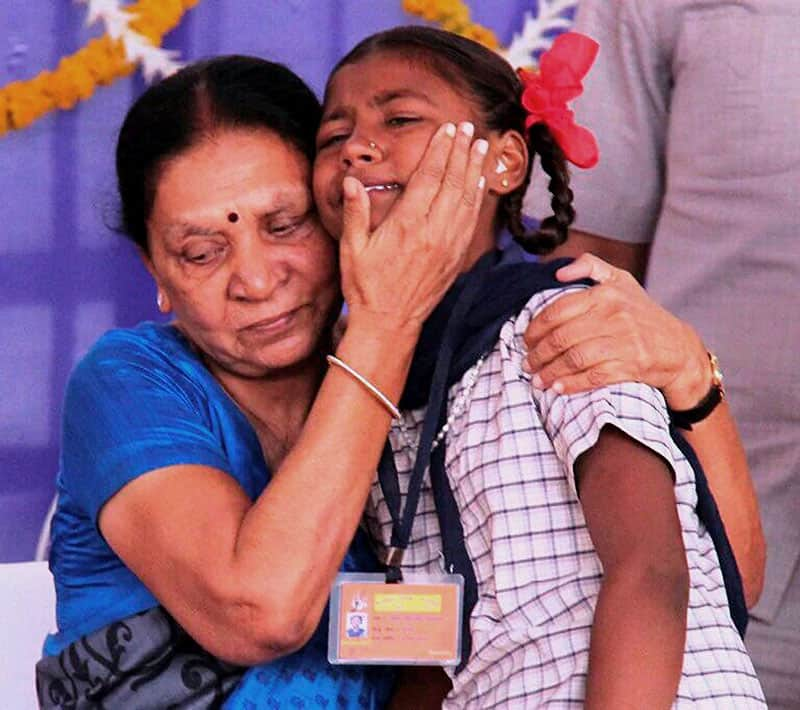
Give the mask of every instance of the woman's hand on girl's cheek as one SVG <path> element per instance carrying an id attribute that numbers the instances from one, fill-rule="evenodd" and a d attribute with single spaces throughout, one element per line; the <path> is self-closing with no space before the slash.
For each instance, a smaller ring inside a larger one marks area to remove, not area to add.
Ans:
<path id="1" fill-rule="evenodd" d="M 343 291 L 353 321 L 363 312 L 386 319 L 386 327 L 419 328 L 460 272 L 475 229 L 485 190 L 482 174 L 487 145 L 483 140 L 473 141 L 471 134 L 446 123 L 437 131 L 419 165 L 407 184 L 403 193 L 383 221 L 373 232 L 369 232 L 370 201 L 362 185 L 352 177 L 344 178 L 344 226 L 340 249 Z"/>
<path id="2" fill-rule="evenodd" d="M 529 350 L 525 367 L 533 373 L 533 386 L 541 388 L 553 387 L 558 392 L 573 393 L 624 381 L 641 381 L 661 389 L 673 409 L 690 408 L 703 398 L 709 385 L 710 373 L 705 348 L 693 329 L 656 304 L 628 272 L 613 267 L 595 256 L 585 254 L 556 273 L 559 280 L 566 281 L 589 277 L 597 282 L 594 287 L 565 295 L 539 313 L 531 322 L 524 336 Z"/>

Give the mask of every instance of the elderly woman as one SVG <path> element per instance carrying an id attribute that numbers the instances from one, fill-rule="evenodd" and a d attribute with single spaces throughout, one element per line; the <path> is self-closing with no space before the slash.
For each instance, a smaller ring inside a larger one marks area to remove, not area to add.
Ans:
<path id="1" fill-rule="evenodd" d="M 146 91 L 129 112 L 118 139 L 117 166 L 125 232 L 135 241 L 156 284 L 159 309 L 176 316 L 168 326 L 150 323 L 105 334 L 73 372 L 65 400 L 63 446 L 51 558 L 58 594 L 58 633 L 48 638 L 37 673 L 42 706 L 210 707 L 235 697 L 245 666 L 259 666 L 255 676 L 279 706 L 303 698 L 323 698 L 331 706 L 374 707 L 383 704 L 391 691 L 391 673 L 353 668 L 340 674 L 326 662 L 323 612 L 332 580 L 340 566 L 369 570 L 374 561 L 355 532 L 423 322 L 460 270 L 481 202 L 483 144 L 449 124 L 436 133 L 421 166 L 386 219 L 368 236 L 363 219 L 346 220 L 339 252 L 343 294 L 349 305 L 349 327 L 338 345 L 332 342 L 332 328 L 341 304 L 335 245 L 318 225 L 308 186 L 320 111 L 316 98 L 298 78 L 281 66 L 251 58 L 228 57 L 194 65 Z M 546 332 L 537 345 L 551 363 L 558 361 Z M 337 354 L 329 369 L 324 355 Z"/>
<path id="2" fill-rule="evenodd" d="M 244 667 L 275 659 L 305 645 L 319 624 L 333 579 L 355 533 L 391 419 L 386 400 L 399 398 L 421 325 L 457 273 L 477 214 L 482 155 L 465 135 L 442 129 L 431 146 L 426 166 L 391 219 L 369 237 L 355 231 L 343 237 L 340 266 L 350 314 L 347 332 L 335 347 L 330 336 L 341 305 L 335 244 L 318 224 L 310 191 L 310 166 L 321 107 L 311 91 L 287 68 L 256 59 L 232 57 L 195 65 L 146 92 L 130 110 L 119 135 L 117 166 L 123 220 L 155 282 L 159 309 L 176 317 L 168 326 L 150 323 L 105 334 L 73 372 L 66 394 L 58 508 L 53 522 L 51 564 L 57 587 L 58 634 L 48 637 L 39 671 L 40 702 L 45 706 L 155 707 L 213 705 L 230 692 Z M 386 696 L 382 674 L 345 678 L 356 705 L 375 706 Z M 325 664 L 324 649 L 317 644 L 306 667 Z M 365 550 L 357 548 L 349 564 L 364 566 Z M 325 355 L 335 351 L 338 366 L 327 369 Z M 283 689 L 287 701 L 293 697 L 292 682 Z"/>

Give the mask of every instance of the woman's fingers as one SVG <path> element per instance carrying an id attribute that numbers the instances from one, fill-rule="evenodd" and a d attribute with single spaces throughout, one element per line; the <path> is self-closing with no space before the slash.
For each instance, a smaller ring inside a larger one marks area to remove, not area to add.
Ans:
<path id="1" fill-rule="evenodd" d="M 605 283 L 629 274 L 623 270 L 617 268 L 590 253 L 585 253 L 569 264 L 561 268 L 556 272 L 556 276 L 560 281 L 565 282 L 586 278 L 590 278 L 599 283 Z"/>
<path id="2" fill-rule="evenodd" d="M 602 334 L 618 333 L 622 336 L 637 336 L 647 327 L 647 323 L 636 321 L 642 314 L 652 316 L 660 307 L 652 301 L 632 275 L 625 271 L 614 267 L 594 255 L 586 253 L 556 272 L 556 277 L 562 281 L 591 278 L 598 284 L 593 287 L 567 294 L 546 307 L 532 320 L 523 336 L 532 356 L 529 363 L 534 369 L 585 339 L 590 339 Z M 614 315 L 624 315 L 628 320 L 623 323 L 611 323 Z"/>
<path id="3" fill-rule="evenodd" d="M 587 313 L 583 313 L 563 322 L 556 326 L 551 328 L 533 343 L 527 342 L 529 348 L 527 360 L 529 366 L 532 371 L 540 371 L 558 358 L 563 358 L 565 354 L 574 349 L 582 343 L 610 335 L 610 324 L 605 322 L 599 327 L 593 324 L 593 316 Z M 581 369 L 587 365 L 576 360 L 572 369 Z M 572 355 L 567 362 L 572 363 L 576 355 Z M 579 348 L 576 353 L 580 353 Z"/>
<path id="4" fill-rule="evenodd" d="M 441 223 L 441 215 L 445 205 L 455 208 L 463 196 L 466 185 L 466 172 L 469 164 L 470 150 L 473 140 L 475 129 L 473 124 L 469 122 L 463 122 L 459 124 L 449 157 L 443 172 L 439 189 L 431 205 L 431 210 L 430 214 L 435 223 Z"/>
<path id="5" fill-rule="evenodd" d="M 688 352 L 698 350 L 683 324 L 653 301 L 631 275 L 613 267 L 592 255 L 584 255 L 557 273 L 558 277 L 578 278 L 591 277 L 600 283 L 590 288 L 565 295 L 541 311 L 531 322 L 525 334 L 525 342 L 529 349 L 525 369 L 535 374 L 533 385 L 539 387 L 554 387 L 558 391 L 571 392 L 631 380 L 642 381 L 659 388 L 671 387 L 676 382 L 683 387 L 681 378 Z"/>
<path id="6" fill-rule="evenodd" d="M 576 394 L 623 381 L 630 381 L 630 378 L 622 376 L 611 365 L 599 365 L 581 372 L 565 374 L 555 379 L 550 383 L 536 375 L 532 380 L 532 386 L 538 389 L 551 389 L 560 394 Z"/>
<path id="7" fill-rule="evenodd" d="M 488 150 L 488 142 L 484 139 L 474 140 L 474 124 L 464 121 L 455 129 L 452 124 L 446 124 L 434 135 L 419 166 L 409 181 L 395 212 L 395 216 L 400 219 L 407 217 L 418 222 L 421 215 L 427 216 L 427 228 L 430 238 L 450 243 L 455 242 L 462 243 L 471 240 L 482 200 L 484 182 L 480 179 L 486 154 Z"/>
<path id="8" fill-rule="evenodd" d="M 582 290 L 566 294 L 540 311 L 531 321 L 523 336 L 530 354 L 529 358 L 531 366 L 535 367 L 546 363 L 560 352 L 574 343 L 564 343 L 559 338 L 547 337 L 555 331 L 568 323 L 574 322 L 592 311 L 595 301 L 594 289 L 582 289 Z"/>
<path id="9" fill-rule="evenodd" d="M 442 236 L 456 251 L 465 253 L 472 240 L 485 193 L 485 179 L 482 173 L 488 149 L 488 142 L 484 139 L 478 139 L 470 144 L 470 136 L 465 141 L 459 137 L 456 141 L 443 183 L 442 189 L 433 203 L 430 215 L 432 223 L 436 225 Z"/>
<path id="10" fill-rule="evenodd" d="M 637 379 L 636 374 L 632 371 L 634 358 L 628 354 L 610 337 L 601 336 L 588 340 L 583 340 L 578 344 L 564 350 L 546 364 L 536 369 L 532 379 L 533 386 L 542 389 L 553 387 L 560 392 L 574 392 L 598 387 L 617 382 Z"/>
<path id="11" fill-rule="evenodd" d="M 473 141 L 474 130 L 463 125 L 457 130 L 453 124 L 444 124 L 434 135 L 417 169 L 408 181 L 402 194 L 378 227 L 368 236 L 369 211 L 368 200 L 362 185 L 346 183 L 344 229 L 345 234 L 341 246 L 341 264 L 345 297 L 353 311 L 362 308 L 405 322 L 421 324 L 438 302 L 460 272 L 475 229 L 484 189 L 481 173 L 487 149 L 486 141 Z"/>
<path id="12" fill-rule="evenodd" d="M 453 147 L 457 129 L 453 123 L 446 123 L 439 127 L 428 145 L 419 165 L 410 178 L 402 195 L 392 210 L 392 215 L 397 219 L 417 220 L 422 214 L 426 216 L 441 187 Z"/>

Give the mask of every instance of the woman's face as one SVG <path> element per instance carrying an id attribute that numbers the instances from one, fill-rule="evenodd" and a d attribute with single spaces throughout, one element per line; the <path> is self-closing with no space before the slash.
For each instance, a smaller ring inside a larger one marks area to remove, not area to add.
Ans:
<path id="1" fill-rule="evenodd" d="M 420 63 L 412 64 L 410 60 L 393 53 L 381 53 L 344 66 L 336 72 L 328 86 L 322 120 L 317 140 L 318 152 L 314 166 L 314 194 L 322 223 L 330 233 L 338 237 L 342 228 L 342 179 L 351 174 L 364 184 L 369 194 L 371 209 L 371 230 L 380 223 L 404 189 L 411 175 L 418 165 L 433 134 L 442 123 L 468 121 L 478 124 L 476 108 L 446 81 Z"/>
<path id="2" fill-rule="evenodd" d="M 255 129 L 220 129 L 167 163 L 159 175 L 153 208 L 148 223 L 150 255 L 146 262 L 160 289 L 165 310 L 172 310 L 181 329 L 206 356 L 212 371 L 216 367 L 241 376 L 258 377 L 302 362 L 314 354 L 340 303 L 335 244 L 317 222 L 309 185 L 309 165 L 302 153 L 270 131 Z"/>

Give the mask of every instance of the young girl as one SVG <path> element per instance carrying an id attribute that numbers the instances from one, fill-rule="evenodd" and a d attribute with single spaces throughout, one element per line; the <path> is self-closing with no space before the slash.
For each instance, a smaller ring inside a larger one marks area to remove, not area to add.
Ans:
<path id="1" fill-rule="evenodd" d="M 586 707 L 591 708 L 764 707 L 761 689 L 731 616 L 715 544 L 698 517 L 694 470 L 671 436 L 663 397 L 648 386 L 632 382 L 573 396 L 532 389 L 523 368 L 523 334 L 532 316 L 567 291 L 553 280 L 553 266 L 521 265 L 522 249 L 542 255 L 564 240 L 573 215 L 564 156 L 585 167 L 596 159 L 592 136 L 572 123 L 565 101 L 574 97 L 597 48 L 586 37 L 563 35 L 542 63 L 542 75 L 517 75 L 499 56 L 464 38 L 432 29 L 409 26 L 366 38 L 339 63 L 328 82 L 314 174 L 314 190 L 320 217 L 330 233 L 341 233 L 343 209 L 361 210 L 374 229 L 398 199 L 437 126 L 457 117 L 460 130 L 487 140 L 486 195 L 463 275 L 426 323 L 401 404 L 405 412 L 390 434 L 393 453 L 383 455 L 379 484 L 373 485 L 368 516 L 373 535 L 402 562 L 402 570 L 435 574 L 445 569 L 465 575 L 466 647 L 444 707 Z M 519 213 L 535 154 L 549 178 L 554 214 L 531 234 Z M 501 254 L 494 250 L 498 243 L 512 242 Z"/>

